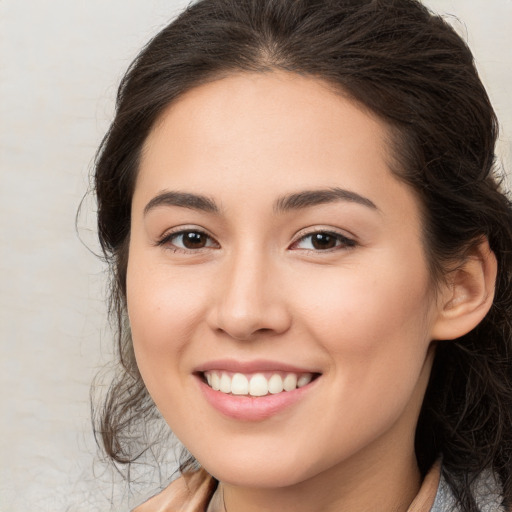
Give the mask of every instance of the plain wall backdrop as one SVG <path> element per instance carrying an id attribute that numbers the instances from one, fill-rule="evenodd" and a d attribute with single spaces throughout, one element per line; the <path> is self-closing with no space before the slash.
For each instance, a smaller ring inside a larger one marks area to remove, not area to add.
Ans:
<path id="1" fill-rule="evenodd" d="M 1 353 L 0 366 L 0 511 L 120 511 L 129 509 L 152 490 L 141 485 L 129 492 L 116 476 L 98 462 L 90 426 L 89 387 L 95 373 L 110 356 L 111 342 L 106 320 L 104 265 L 79 241 L 75 228 L 75 212 L 87 188 L 95 150 L 112 119 L 114 95 L 122 74 L 141 46 L 188 2 L 181 0 L 63 0 L 29 1 L 3 0 L 0 4 L 0 332 Z M 473 49 L 479 70 L 502 124 L 499 152 L 510 172 L 512 168 L 512 0 L 431 0 L 424 2 L 440 13 L 458 16 L 460 21 L 448 16 Z M 78 222 L 84 242 L 95 251 L 94 202 L 88 199 Z"/>

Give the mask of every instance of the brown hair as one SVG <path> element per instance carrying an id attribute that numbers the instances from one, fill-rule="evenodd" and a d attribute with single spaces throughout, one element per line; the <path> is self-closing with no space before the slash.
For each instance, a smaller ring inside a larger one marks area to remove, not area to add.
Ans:
<path id="1" fill-rule="evenodd" d="M 157 416 L 136 366 L 126 316 L 126 277 L 131 204 L 141 148 L 157 117 L 169 103 L 191 88 L 236 71 L 265 72 L 276 68 L 319 78 L 329 82 L 387 122 L 394 134 L 395 174 L 411 186 L 419 196 L 424 214 L 424 242 L 434 278 L 439 279 L 448 272 L 447 262 L 460 257 L 485 236 L 497 258 L 499 267 L 494 305 L 479 327 L 457 340 L 438 342 L 434 366 L 417 428 L 416 451 L 420 468 L 424 473 L 438 456 L 443 455 L 443 472 L 465 512 L 478 511 L 471 489 L 472 478 L 487 467 L 499 475 L 506 504 L 512 504 L 512 208 L 496 177 L 494 148 L 497 136 L 497 119 L 475 68 L 471 51 L 451 27 L 415 0 L 202 0 L 193 4 L 149 42 L 130 67 L 119 88 L 115 118 L 98 151 L 95 178 L 100 242 L 112 272 L 111 311 L 117 323 L 120 370 L 97 417 L 97 432 L 108 455 L 117 462 L 130 463 L 147 448 L 149 441 L 139 428 Z"/>

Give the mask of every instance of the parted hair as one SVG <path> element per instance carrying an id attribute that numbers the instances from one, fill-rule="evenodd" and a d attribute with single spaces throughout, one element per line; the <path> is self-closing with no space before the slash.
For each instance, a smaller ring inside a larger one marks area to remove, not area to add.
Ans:
<path id="1" fill-rule="evenodd" d="M 203 0 L 194 2 L 145 46 L 123 77 L 118 91 L 115 117 L 97 153 L 94 180 L 98 206 L 99 239 L 111 272 L 110 313 L 116 326 L 118 370 L 102 403 L 94 406 L 96 436 L 109 458 L 124 465 L 135 461 L 149 446 L 151 432 L 141 435 L 157 414 L 136 366 L 126 312 L 126 281 L 131 205 L 142 145 L 164 108 L 189 89 L 234 73 L 282 70 L 322 79 L 386 122 L 392 135 L 393 173 L 415 191 L 422 209 L 423 241 L 434 283 L 447 277 L 455 261 L 463 261 L 472 248 L 486 237 L 499 263 L 494 301 L 487 316 L 475 329 L 461 338 L 436 342 L 436 355 L 416 434 L 416 453 L 420 469 L 424 474 L 438 457 L 443 457 L 443 473 L 465 512 L 479 511 L 471 489 L 475 476 L 485 469 L 493 471 L 501 485 L 506 506 L 512 506 L 512 208 L 499 176 L 495 154 L 498 126 L 495 114 L 476 70 L 471 50 L 450 25 L 416 0 Z"/>

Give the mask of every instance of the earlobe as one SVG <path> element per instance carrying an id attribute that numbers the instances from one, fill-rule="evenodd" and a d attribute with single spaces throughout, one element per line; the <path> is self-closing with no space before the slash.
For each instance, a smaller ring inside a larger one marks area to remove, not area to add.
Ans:
<path id="1" fill-rule="evenodd" d="M 432 331 L 432 339 L 439 340 L 455 339 L 469 332 L 480 323 L 489 310 L 493 302 L 497 270 L 497 260 L 490 248 L 486 238 L 474 247 L 474 248 L 460 266 L 448 276 L 448 281 L 438 298 L 438 315 Z"/>

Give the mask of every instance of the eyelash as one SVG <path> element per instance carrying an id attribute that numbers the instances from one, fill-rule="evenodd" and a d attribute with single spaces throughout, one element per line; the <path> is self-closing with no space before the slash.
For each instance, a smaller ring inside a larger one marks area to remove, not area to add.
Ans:
<path id="1" fill-rule="evenodd" d="M 168 233 L 158 240 L 156 246 L 163 246 L 175 252 L 184 253 L 189 254 L 204 249 L 217 248 L 219 245 L 213 238 L 204 231 L 200 229 L 184 229 L 177 231 Z M 313 253 L 328 253 L 340 250 L 347 250 L 356 246 L 357 242 L 354 240 L 334 231 L 324 230 L 317 230 L 305 234 L 300 237 L 289 246 L 293 249 L 305 240 L 310 239 L 310 245 L 315 244 L 311 237 L 318 236 L 323 236 L 334 239 L 335 246 L 323 249 L 311 248 L 297 249 Z M 193 248 L 179 247 L 174 244 L 173 240 L 179 237 L 183 237 L 188 234 L 203 236 L 207 238 L 206 243 L 213 242 L 213 244 L 202 246 L 204 247 Z"/>
<path id="2" fill-rule="evenodd" d="M 356 246 L 358 242 L 337 232 L 326 230 L 322 230 L 320 229 L 300 236 L 296 241 L 292 243 L 290 247 L 296 246 L 301 242 L 310 239 L 310 244 L 314 244 L 312 237 L 320 235 L 334 239 L 335 247 L 331 247 L 324 249 L 302 249 L 306 251 L 316 253 L 326 253 L 341 250 L 346 250 Z"/>
<path id="3" fill-rule="evenodd" d="M 179 237 L 183 237 L 187 234 L 194 234 L 206 237 L 208 241 L 213 241 L 215 245 L 218 245 L 216 241 L 209 235 L 205 231 L 198 229 L 181 229 L 181 230 L 172 232 L 165 234 L 162 238 L 157 241 L 156 246 L 163 246 L 173 251 L 173 252 L 188 253 L 196 252 L 202 249 L 210 249 L 213 245 L 197 248 L 196 249 L 183 247 L 178 247 L 171 241 Z"/>

